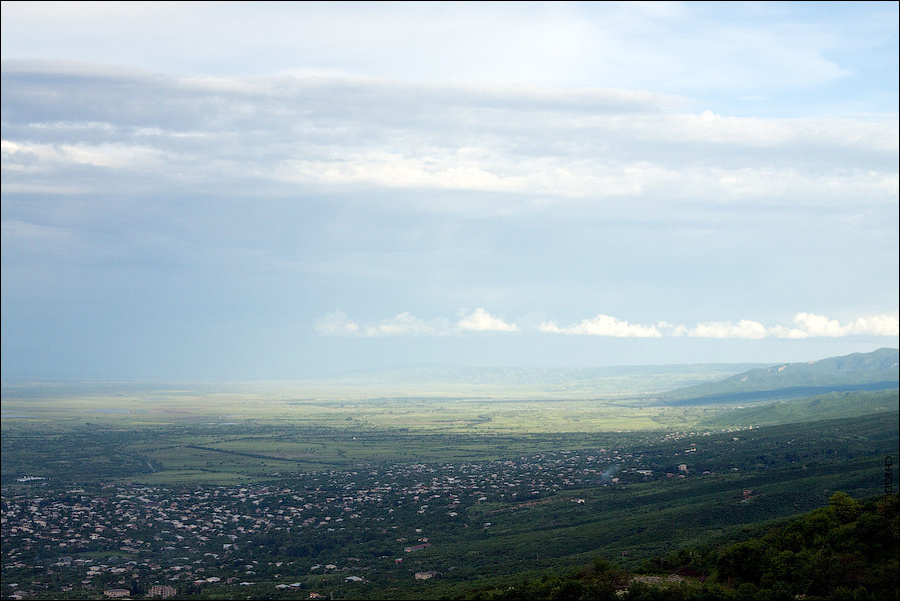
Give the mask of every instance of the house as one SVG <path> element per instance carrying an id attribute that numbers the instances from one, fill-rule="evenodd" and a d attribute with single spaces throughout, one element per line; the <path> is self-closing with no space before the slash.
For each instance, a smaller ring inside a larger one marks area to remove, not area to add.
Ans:
<path id="1" fill-rule="evenodd" d="M 422 550 L 431 546 L 431 543 L 425 543 L 406 547 L 405 546 L 404 551 L 408 553 Z"/>
<path id="2" fill-rule="evenodd" d="M 110 598 L 121 598 L 125 597 L 130 596 L 131 592 L 129 589 L 115 588 L 117 589 L 108 589 L 104 591 L 104 595 Z"/>
<path id="3" fill-rule="evenodd" d="M 415 580 L 426 580 L 431 579 L 440 575 L 440 573 L 435 571 L 426 571 L 422 572 L 415 572 Z"/>
<path id="4" fill-rule="evenodd" d="M 175 595 L 177 591 L 174 587 L 167 585 L 152 585 L 148 594 L 151 597 L 159 597 L 163 599 L 166 599 Z"/>

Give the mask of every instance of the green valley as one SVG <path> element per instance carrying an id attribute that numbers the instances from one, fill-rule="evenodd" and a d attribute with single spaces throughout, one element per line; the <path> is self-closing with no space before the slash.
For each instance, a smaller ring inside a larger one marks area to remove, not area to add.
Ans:
<path id="1" fill-rule="evenodd" d="M 4 385 L 2 455 L 3 525 L 3 595 L 36 598 L 100 598 L 121 594 L 143 599 L 170 593 L 178 598 L 332 598 L 336 599 L 509 598 L 707 598 L 804 593 L 810 599 L 885 593 L 885 575 L 897 570 L 882 554 L 856 555 L 854 537 L 871 530 L 896 547 L 896 502 L 884 494 L 897 491 L 898 390 L 841 389 L 807 398 L 727 404 L 674 403 L 657 388 L 682 377 L 704 380 L 704 371 L 666 368 L 646 374 L 641 393 L 640 373 L 594 372 L 583 380 L 565 375 L 572 396 L 548 394 L 562 380 L 557 372 L 524 381 L 508 370 L 465 393 L 465 382 L 421 382 L 419 395 L 394 383 L 307 386 L 283 383 L 233 385 L 120 386 Z M 860 568 L 822 584 L 811 575 L 851 556 Z M 585 393 L 600 378 L 617 379 L 622 394 L 591 397 Z M 785 548 L 773 532 L 796 532 L 803 540 Z M 741 553 L 756 553 L 757 572 L 742 569 Z M 792 367 L 782 385 L 796 389 Z M 767 391 L 777 390 L 778 381 L 769 377 Z"/>

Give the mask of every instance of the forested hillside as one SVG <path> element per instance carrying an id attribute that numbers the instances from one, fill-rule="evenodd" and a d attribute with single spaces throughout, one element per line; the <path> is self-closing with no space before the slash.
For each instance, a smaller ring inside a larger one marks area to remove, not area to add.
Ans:
<path id="1" fill-rule="evenodd" d="M 786 401 L 778 401 L 766 404 L 727 410 L 701 422 L 705 427 L 721 428 L 771 425 L 853 417 L 884 412 L 893 415 L 900 409 L 900 390 L 896 389 L 874 391 L 856 391 L 834 392 L 801 399 Z"/>
<path id="2" fill-rule="evenodd" d="M 672 405 L 699 405 L 734 402 L 754 402 L 770 400 L 797 398 L 830 392 L 854 390 L 877 390 L 897 388 L 900 381 L 900 350 L 889 348 L 884 348 L 868 353 L 858 353 L 802 363 L 792 363 L 751 370 L 732 376 L 718 382 L 705 383 L 675 390 L 663 395 L 662 400 Z"/>
<path id="3" fill-rule="evenodd" d="M 892 495 L 858 501 L 841 491 L 831 496 L 828 506 L 816 509 L 740 542 L 718 547 L 675 549 L 664 557 L 654 557 L 632 572 L 618 569 L 604 559 L 597 559 L 592 565 L 573 569 L 561 575 L 548 573 L 539 579 L 503 588 L 475 590 L 465 598 L 499 600 L 528 599 L 537 600 L 678 599 L 898 599 L 898 495 Z"/>

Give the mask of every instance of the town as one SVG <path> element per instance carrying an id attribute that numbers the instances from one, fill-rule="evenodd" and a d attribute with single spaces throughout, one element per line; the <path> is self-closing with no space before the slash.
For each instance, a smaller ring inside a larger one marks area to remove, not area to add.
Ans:
<path id="1" fill-rule="evenodd" d="M 339 468 L 259 472 L 228 482 L 215 465 L 179 480 L 177 470 L 133 472 L 129 477 L 111 478 L 103 472 L 53 470 L 62 454 L 42 456 L 43 446 L 5 437 L 7 451 L 33 449 L 30 471 L 5 472 L 2 487 L 2 597 L 25 599 L 180 598 L 205 599 L 373 599 L 472 598 L 478 587 L 501 591 L 559 577 L 585 565 L 667 578 L 687 562 L 698 575 L 712 573 L 722 549 L 768 523 L 819 508 L 837 491 L 858 499 L 880 494 L 884 457 L 896 448 L 896 413 L 798 424 L 710 431 L 619 433 L 589 447 L 587 435 L 555 435 L 529 453 L 513 452 L 503 458 L 430 462 L 375 462 L 347 456 Z M 616 571 L 610 584 L 617 590 L 641 581 Z M 260 453 L 245 456 L 264 467 Z M 425 446 L 419 437 L 410 452 Z M 127 465 L 149 469 L 147 461 Z M 102 457 L 85 455 L 96 466 Z"/>
<path id="2" fill-rule="evenodd" d="M 566 451 L 542 453 L 513 460 L 435 465 L 392 465 L 365 470 L 273 475 L 274 484 L 254 486 L 158 486 L 110 484 L 57 490 L 46 480 L 24 480 L 32 487 L 3 492 L 3 595 L 22 598 L 38 594 L 93 591 L 112 597 L 123 595 L 168 596 L 195 592 L 212 587 L 268 587 L 266 595 L 336 581 L 347 583 L 370 581 L 386 574 L 425 581 L 451 568 L 438 554 L 442 541 L 489 534 L 493 524 L 482 516 L 499 513 L 497 504 L 506 509 L 540 502 L 558 492 L 644 480 L 653 476 L 652 470 L 640 469 L 634 455 L 600 448 L 596 452 Z M 435 559 L 433 569 L 415 570 L 402 563 L 407 556 L 427 549 Z M 492 512 L 479 511 L 490 504 Z"/>

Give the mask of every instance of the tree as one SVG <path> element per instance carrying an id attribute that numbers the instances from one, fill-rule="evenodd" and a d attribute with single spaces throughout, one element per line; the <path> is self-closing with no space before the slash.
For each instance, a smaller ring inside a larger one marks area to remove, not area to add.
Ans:
<path id="1" fill-rule="evenodd" d="M 841 524 L 846 524 L 856 519 L 860 514 L 862 510 L 862 505 L 846 493 L 838 491 L 833 494 L 829 500 L 829 506 L 835 516 Z"/>

